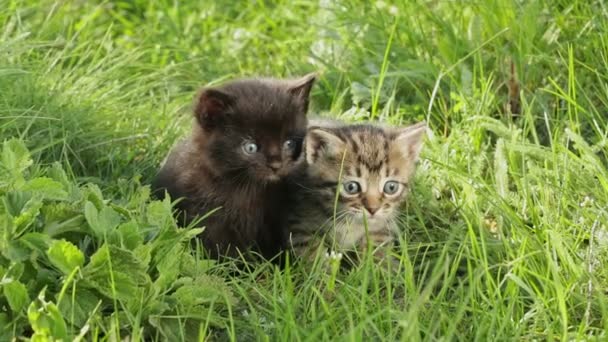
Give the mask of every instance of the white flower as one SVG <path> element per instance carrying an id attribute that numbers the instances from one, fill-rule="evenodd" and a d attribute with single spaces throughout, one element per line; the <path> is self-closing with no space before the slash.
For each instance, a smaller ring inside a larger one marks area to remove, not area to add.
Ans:
<path id="1" fill-rule="evenodd" d="M 342 253 L 338 252 L 336 252 L 332 250 L 333 251 L 327 252 L 325 253 L 325 257 L 332 260 L 338 260 L 338 261 L 342 259 L 343 255 Z"/>
<path id="2" fill-rule="evenodd" d="M 595 236 L 594 236 L 600 246 L 608 246 L 608 232 L 607 227 L 606 227 L 602 225 L 600 228 L 595 231 Z"/>
<path id="3" fill-rule="evenodd" d="M 233 33 L 233 39 L 236 40 L 242 40 L 249 37 L 250 35 L 250 33 L 246 30 L 242 28 L 237 28 Z"/>
<path id="4" fill-rule="evenodd" d="M 398 9 L 397 7 L 393 5 L 394 6 L 390 6 L 388 11 L 390 15 L 396 16 L 398 13 Z"/>
<path id="5" fill-rule="evenodd" d="M 586 196 L 582 199 L 584 200 L 579 204 L 581 208 L 582 207 L 587 207 L 593 205 L 594 201 L 590 196 Z"/>

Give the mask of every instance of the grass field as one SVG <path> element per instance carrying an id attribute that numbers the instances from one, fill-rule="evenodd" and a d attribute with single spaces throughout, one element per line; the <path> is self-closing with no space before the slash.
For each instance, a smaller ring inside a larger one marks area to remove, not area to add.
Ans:
<path id="1" fill-rule="evenodd" d="M 368 340 L 606 340 L 608 323 L 608 113 L 608 6 L 601 0 L 545 1 L 533 0 L 353 2 L 349 1 L 24 1 L 0 0 L 0 303 L 0 341 L 19 336 L 36 340 L 275 340 L 279 341 Z M 322 75 L 312 94 L 312 110 L 354 122 L 380 120 L 402 125 L 426 118 L 431 128 L 410 200 L 404 209 L 400 269 L 388 273 L 368 262 L 349 272 L 308 271 L 296 265 L 281 271 L 263 264 L 235 276 L 234 265 L 205 261 L 189 243 L 198 230 L 178 228 L 171 217 L 171 203 L 150 200 L 147 185 L 170 146 L 189 129 L 191 100 L 198 87 L 242 76 L 262 75 L 282 77 L 317 71 Z"/>

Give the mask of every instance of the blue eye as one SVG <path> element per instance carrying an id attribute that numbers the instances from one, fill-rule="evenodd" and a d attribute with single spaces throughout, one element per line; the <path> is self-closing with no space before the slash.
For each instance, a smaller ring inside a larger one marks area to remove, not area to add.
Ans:
<path id="1" fill-rule="evenodd" d="M 383 191 L 384 193 L 388 195 L 393 195 L 397 193 L 399 189 L 400 184 L 398 182 L 394 181 L 388 181 L 384 184 Z"/>
<path id="2" fill-rule="evenodd" d="M 361 190 L 360 184 L 358 182 L 354 181 L 350 181 L 343 184 L 343 186 L 344 190 L 347 194 L 352 195 L 359 193 Z"/>
<path id="3" fill-rule="evenodd" d="M 293 149 L 295 146 L 295 141 L 293 139 L 289 139 L 284 142 L 283 147 L 286 149 Z"/>
<path id="4" fill-rule="evenodd" d="M 250 154 L 256 153 L 258 150 L 258 145 L 252 142 L 247 142 L 243 145 L 243 149 L 245 153 Z"/>

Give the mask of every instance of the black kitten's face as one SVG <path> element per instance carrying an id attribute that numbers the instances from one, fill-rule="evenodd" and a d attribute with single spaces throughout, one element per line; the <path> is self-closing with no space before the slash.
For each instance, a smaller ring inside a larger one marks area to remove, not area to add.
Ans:
<path id="1" fill-rule="evenodd" d="M 223 171 L 227 177 L 233 177 L 237 181 L 256 181 L 262 184 L 279 181 L 292 171 L 300 159 L 303 138 L 306 132 L 307 124 L 306 114 L 308 102 L 308 96 L 314 77 L 309 77 L 298 81 L 249 80 L 232 83 L 216 90 L 202 92 L 197 109 L 197 117 L 201 126 L 213 136 L 210 155 L 215 165 Z"/>
<path id="2" fill-rule="evenodd" d="M 296 165 L 301 154 L 303 138 L 307 123 L 304 115 L 299 115 L 293 120 L 274 125 L 268 125 L 268 123 L 256 123 L 259 125 L 248 128 L 234 130 L 223 139 L 226 148 L 232 150 L 233 158 L 228 163 L 230 168 L 239 168 L 251 178 L 265 182 L 272 182 L 277 181 L 289 174 Z"/>

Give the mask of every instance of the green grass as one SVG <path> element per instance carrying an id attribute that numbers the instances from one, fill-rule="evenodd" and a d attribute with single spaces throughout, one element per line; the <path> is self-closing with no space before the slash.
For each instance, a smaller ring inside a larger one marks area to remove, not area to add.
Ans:
<path id="1" fill-rule="evenodd" d="M 126 339 L 212 340 L 605 340 L 608 323 L 608 175 L 607 164 L 608 118 L 608 8 L 603 1 L 540 1 L 536 0 L 356 2 L 346 1 L 244 1 L 240 3 L 183 1 L 0 1 L 0 141 L 4 141 L 0 164 L 0 340 L 22 337 L 104 340 Z M 404 211 L 400 269 L 390 274 L 367 262 L 351 272 L 328 273 L 324 268 L 306 270 L 297 265 L 280 271 L 267 264 L 236 273 L 233 265 L 207 262 L 189 243 L 195 231 L 178 228 L 172 220 L 170 203 L 150 201 L 147 185 L 170 146 L 189 129 L 191 97 L 199 87 L 239 76 L 264 75 L 284 78 L 317 70 L 322 74 L 313 92 L 313 110 L 353 121 L 380 120 L 402 125 L 426 118 L 431 128 L 412 194 Z M 522 109 L 513 115 L 507 108 L 509 103 Z"/>

